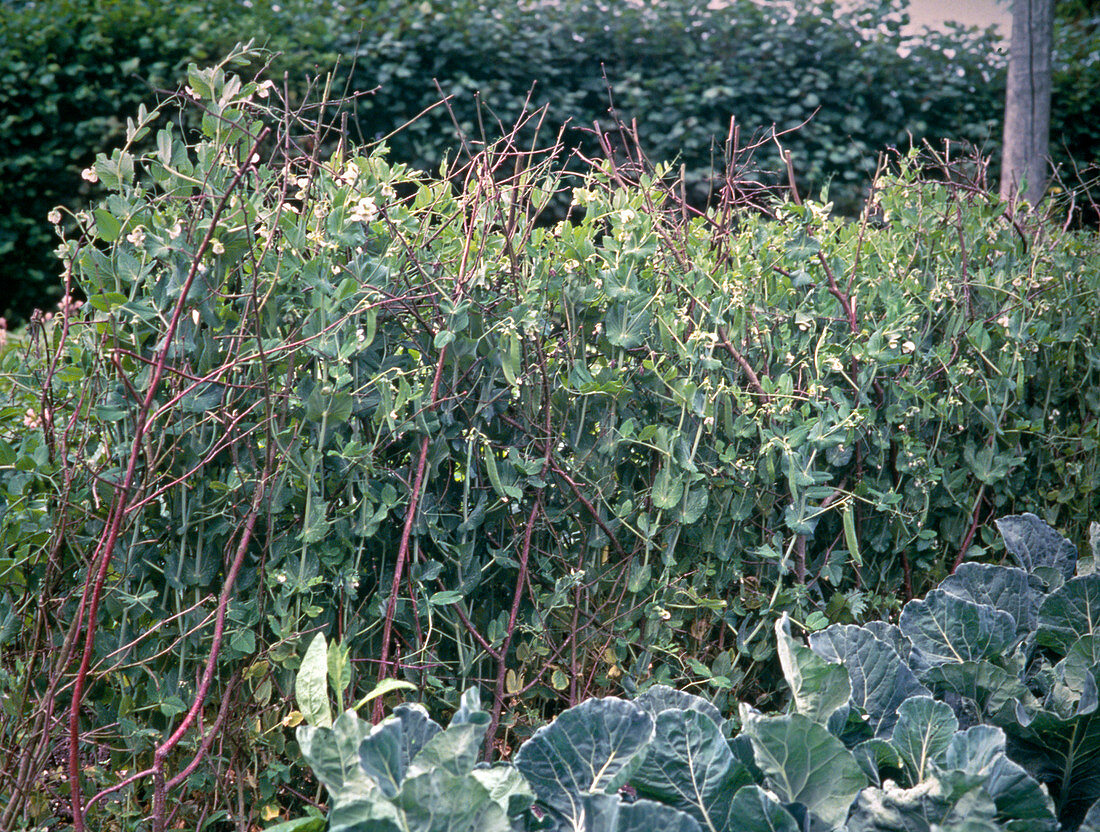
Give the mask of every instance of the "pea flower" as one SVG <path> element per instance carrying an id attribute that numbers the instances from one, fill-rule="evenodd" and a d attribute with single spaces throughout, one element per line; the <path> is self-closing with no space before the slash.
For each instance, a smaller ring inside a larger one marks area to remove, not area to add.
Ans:
<path id="1" fill-rule="evenodd" d="M 371 222 L 377 214 L 377 204 L 373 197 L 363 197 L 357 203 L 350 212 L 349 217 L 352 221 L 359 222 Z"/>

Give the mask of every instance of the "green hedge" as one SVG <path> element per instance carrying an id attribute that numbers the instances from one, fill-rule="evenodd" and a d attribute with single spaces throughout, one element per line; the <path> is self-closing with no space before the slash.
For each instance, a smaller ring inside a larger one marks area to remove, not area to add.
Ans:
<path id="1" fill-rule="evenodd" d="M 285 750 L 289 692 L 310 635 L 319 628 L 346 646 L 351 702 L 370 689 L 380 672 L 414 682 L 434 710 L 454 708 L 468 683 L 485 684 L 507 747 L 550 715 L 586 696 L 664 682 L 765 705 L 780 694 L 771 627 L 785 613 L 811 630 L 894 613 L 965 560 L 1003 558 L 988 518 L 1031 509 L 1080 542 L 1098 507 L 1100 260 L 1096 236 L 1011 224 L 994 196 L 921 177 L 917 160 L 902 157 L 876 184 L 874 216 L 845 220 L 817 202 L 694 216 L 676 201 L 682 187 L 665 167 L 632 186 L 599 165 L 569 194 L 578 222 L 545 226 L 537 218 L 561 185 L 553 152 L 539 160 L 496 147 L 445 181 L 412 172 L 375 150 L 302 157 L 273 98 L 217 69 L 188 73 L 202 107 L 201 137 L 185 142 L 170 111 L 136 125 L 151 147 L 98 156 L 93 169 L 108 193 L 64 244 L 77 283 L 90 299 L 81 312 L 39 328 L 4 356 L 0 441 L 0 696 L 5 746 L 23 749 L 32 776 L 8 805 L 33 808 L 55 789 L 33 722 L 68 700 L 84 642 L 65 637 L 80 621 L 96 621 L 80 714 L 109 763 L 87 768 L 86 795 L 115 783 L 117 770 L 180 772 L 197 752 L 203 764 L 172 788 L 190 822 L 217 806 L 219 790 L 240 783 L 255 806 L 272 805 L 295 776 L 277 761 Z M 226 740 L 204 748 L 195 729 L 174 736 L 205 672 L 210 683 L 202 724 Z M 143 816 L 151 784 L 140 779 L 95 811 Z"/>
<path id="2" fill-rule="evenodd" d="M 551 133 L 564 121 L 589 130 L 595 120 L 613 132 L 617 123 L 608 113 L 609 91 L 618 117 L 628 125 L 636 118 L 643 148 L 654 161 L 678 160 L 687 166 L 692 196 L 699 202 L 710 193 L 713 173 L 724 174 L 723 148 L 733 115 L 738 119 L 742 147 L 774 126 L 782 132 L 809 121 L 804 130 L 784 137 L 802 185 L 814 193 L 831 180 L 830 194 L 847 213 L 857 212 L 882 150 L 927 139 L 938 146 L 944 138 L 986 146 L 996 140 L 1003 98 L 1002 61 L 991 33 L 956 31 L 913 39 L 901 34 L 901 3 L 871 3 L 846 11 L 833 4 L 809 5 L 794 15 L 780 7 L 743 0 L 713 7 L 688 0 L 666 0 L 652 4 L 568 0 L 556 3 L 503 4 L 488 9 L 473 0 L 412 4 L 390 0 L 365 17 L 362 31 L 349 31 L 339 39 L 342 52 L 358 55 L 353 85 L 380 90 L 358 106 L 359 124 L 366 138 L 383 135 L 439 100 L 433 77 L 452 98 L 450 109 L 437 108 L 390 142 L 396 158 L 432 170 L 457 143 L 452 117 L 467 137 L 498 136 L 497 120 L 510 127 L 526 109 L 548 108 L 545 123 Z M 757 155 L 757 165 L 765 171 L 782 169 L 775 145 L 767 143 Z M 573 131 L 568 138 L 592 157 L 600 151 L 594 139 Z"/>
<path id="3" fill-rule="evenodd" d="M 1091 92 L 1100 88 L 1100 13 L 1096 10 L 1073 14 L 1074 4 L 1066 1 L 1063 21 L 1059 20 L 1054 42 L 1054 89 L 1051 118 L 1051 155 L 1062 168 L 1065 186 L 1076 187 L 1084 180 L 1094 188 L 1100 171 L 1100 98 Z M 1094 201 L 1087 216 L 1093 228 L 1100 220 L 1100 214 Z"/>

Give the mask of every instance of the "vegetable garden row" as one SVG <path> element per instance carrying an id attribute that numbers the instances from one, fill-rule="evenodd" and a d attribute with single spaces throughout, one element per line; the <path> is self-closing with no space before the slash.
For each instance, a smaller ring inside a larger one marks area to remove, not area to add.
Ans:
<path id="1" fill-rule="evenodd" d="M 1098 511 L 1100 262 L 1095 235 L 1065 229 L 1051 213 L 1014 214 L 983 189 L 980 161 L 911 154 L 886 158 L 860 218 L 838 218 L 827 204 L 738 179 L 733 146 L 719 204 L 693 209 L 677 168 L 649 162 L 636 143 L 618 144 L 581 174 L 562 169 L 555 133 L 531 142 L 537 111 L 490 145 L 474 140 L 435 177 L 416 172 L 328 130 L 316 107 L 287 107 L 246 49 L 209 69 L 190 68 L 186 94 L 130 119 L 126 146 L 99 157 L 84 173 L 109 191 L 103 202 L 61 216 L 60 272 L 69 300 L 0 356 L 0 742 L 11 763 L 0 768 L 0 828 L 248 829 L 326 802 L 303 761 L 330 790 L 333 828 L 464 829 L 476 821 L 431 802 L 456 787 L 486 829 L 584 822 L 584 828 L 727 828 L 730 816 L 782 829 L 831 828 L 1076 828 L 1097 796 L 1096 575 L 1040 519 L 1081 543 Z M 340 713 L 353 704 L 379 728 L 343 715 L 327 726 L 326 674 Z M 569 203 L 567 219 L 545 222 L 552 201 Z"/>

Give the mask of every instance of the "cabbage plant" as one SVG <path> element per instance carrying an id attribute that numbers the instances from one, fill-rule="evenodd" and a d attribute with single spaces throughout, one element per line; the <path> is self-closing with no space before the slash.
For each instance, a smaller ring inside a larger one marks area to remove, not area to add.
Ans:
<path id="1" fill-rule="evenodd" d="M 1076 548 L 1033 514 L 1005 517 L 997 524 L 1015 565 L 965 563 L 924 598 L 906 603 L 897 622 L 832 626 L 810 635 L 808 647 L 795 637 L 787 615 L 775 624 L 778 655 L 792 695 L 785 713 L 768 715 L 741 703 L 737 718 L 728 720 L 705 698 L 657 685 L 632 700 L 595 697 L 569 709 L 522 744 L 512 763 L 476 763 L 489 721 L 472 689 L 444 730 L 419 705 L 399 705 L 388 719 L 373 728 L 348 711 L 329 726 L 300 726 L 299 745 L 331 796 L 330 830 L 554 830 L 558 832 L 794 832 L 816 830 L 935 832 L 1100 831 L 1100 718 L 1097 714 L 1100 670 L 1100 577 L 1093 557 L 1078 559 Z"/>
<path id="2" fill-rule="evenodd" d="M 358 718 L 351 708 L 328 726 L 300 725 L 297 734 L 302 753 L 330 795 L 328 830 L 393 830 L 403 832 L 505 832 L 526 827 L 520 822 L 535 798 L 526 783 L 512 765 L 478 765 L 477 760 L 491 716 L 481 709 L 478 691 L 472 688 L 463 695 L 461 705 L 446 728 L 431 720 L 421 705 L 400 704 L 389 718 L 374 726 Z"/>
<path id="3" fill-rule="evenodd" d="M 1100 821 L 1100 718 L 1097 714 L 1097 679 L 1100 674 L 1100 575 L 1095 570 L 1095 555 L 1078 560 L 1076 548 L 1033 514 L 1003 517 L 997 525 L 1015 565 L 964 563 L 927 596 L 905 605 L 897 624 L 832 626 L 809 637 L 815 658 L 845 666 L 852 688 L 848 702 L 830 717 L 830 724 L 852 749 L 872 784 L 858 796 L 848 821 L 848 829 L 933 828 L 900 821 L 915 814 L 943 827 L 964 822 L 973 829 L 1097 829 Z"/>

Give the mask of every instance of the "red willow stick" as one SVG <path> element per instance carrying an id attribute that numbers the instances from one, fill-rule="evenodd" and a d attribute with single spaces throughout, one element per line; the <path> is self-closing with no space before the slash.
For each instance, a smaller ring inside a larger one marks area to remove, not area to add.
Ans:
<path id="1" fill-rule="evenodd" d="M 94 646 L 99 605 L 113 550 L 118 540 L 129 506 L 130 494 L 134 481 L 153 401 L 166 367 L 167 357 L 200 264 L 231 194 L 252 165 L 251 160 L 270 131 L 266 126 L 260 133 L 216 207 L 208 229 L 193 259 L 165 334 L 164 344 L 157 358 L 145 397 L 135 417 L 134 437 L 124 478 L 116 487 L 106 533 L 93 553 L 94 575 L 89 599 L 89 583 L 85 585 L 77 615 L 77 631 L 86 621 L 86 631 L 80 665 L 75 680 L 69 716 L 69 758 L 68 762 L 73 820 L 73 832 L 85 832 L 80 773 L 80 754 L 79 743 L 80 709 Z"/>

